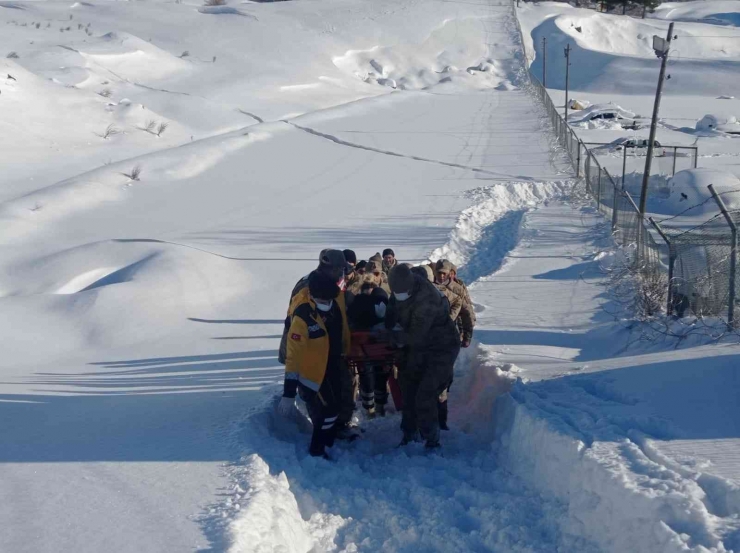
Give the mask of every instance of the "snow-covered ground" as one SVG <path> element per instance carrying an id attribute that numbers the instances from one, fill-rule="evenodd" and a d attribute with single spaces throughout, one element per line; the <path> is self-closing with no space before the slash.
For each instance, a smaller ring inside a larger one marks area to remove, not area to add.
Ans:
<path id="1" fill-rule="evenodd" d="M 601 267 L 614 255 L 599 216 L 573 193 L 573 172 L 544 126 L 543 110 L 522 87 L 522 56 L 512 2 L 451 2 L 440 0 L 305 0 L 208 8 L 192 2 L 0 2 L 2 185 L 0 189 L 0 330 L 4 343 L 0 364 L 0 549 L 12 552 L 313 551 L 720 551 L 738 548 L 738 387 L 735 345 L 701 346 L 701 339 L 640 343 L 641 332 L 615 311 Z M 460 263 L 480 316 L 475 345 L 460 358 L 451 397 L 453 427 L 440 457 L 396 448 L 398 415 L 368 422 L 361 442 L 336 448 L 336 465 L 306 457 L 304 423 L 277 419 L 271 410 L 283 374 L 275 356 L 289 291 L 325 246 L 354 248 L 362 258 L 390 245 L 404 262 L 446 256 Z"/>

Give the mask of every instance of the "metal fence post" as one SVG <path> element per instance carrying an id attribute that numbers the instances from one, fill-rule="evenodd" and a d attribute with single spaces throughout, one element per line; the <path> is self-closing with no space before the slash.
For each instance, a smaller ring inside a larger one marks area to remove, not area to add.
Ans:
<path id="1" fill-rule="evenodd" d="M 668 283 L 666 312 L 669 317 L 673 314 L 674 299 L 673 298 L 673 283 L 674 271 L 676 256 L 675 248 L 673 247 L 669 238 L 659 225 L 658 223 L 654 221 L 650 216 L 649 221 L 666 243 L 668 247 L 669 255 Z"/>
<path id="2" fill-rule="evenodd" d="M 624 148 L 623 162 L 622 175 L 622 187 L 624 190 L 625 184 L 626 173 L 627 155 L 627 151 L 628 149 L 626 145 Z"/>
<path id="3" fill-rule="evenodd" d="M 675 146 L 674 148 L 673 164 L 672 171 L 672 176 L 675 176 L 676 170 L 676 163 L 677 153 L 677 149 Z"/>
<path id="4" fill-rule="evenodd" d="M 725 218 L 731 230 L 731 245 L 729 293 L 728 322 L 728 326 L 732 327 L 734 322 L 734 316 L 735 298 L 736 292 L 735 287 L 737 256 L 737 228 L 724 203 L 720 196 L 715 191 L 713 184 L 710 184 L 708 187 L 714 199 L 718 205 L 720 210 Z"/>
<path id="5" fill-rule="evenodd" d="M 576 170 L 577 168 L 577 173 L 576 177 L 580 179 L 581 159 L 581 145 L 582 147 L 581 141 L 576 138 L 578 141 L 577 161 L 577 165 Z"/>
<path id="6" fill-rule="evenodd" d="M 597 209 L 601 210 L 600 209 L 601 191 L 602 172 L 602 168 L 598 165 L 598 170 L 597 189 L 596 193 Z"/>
<path id="7" fill-rule="evenodd" d="M 612 233 L 616 232 L 618 224 L 618 215 L 619 197 L 621 193 L 615 186 L 614 190 L 614 194 L 613 209 L 611 227 L 612 225 Z"/>

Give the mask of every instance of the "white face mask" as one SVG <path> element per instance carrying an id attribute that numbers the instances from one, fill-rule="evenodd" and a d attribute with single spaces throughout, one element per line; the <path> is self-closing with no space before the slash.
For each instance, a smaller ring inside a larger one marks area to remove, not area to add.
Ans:
<path id="1" fill-rule="evenodd" d="M 386 304 L 382 302 L 376 305 L 375 306 L 375 312 L 377 317 L 381 319 L 385 318 L 386 310 Z"/>
<path id="2" fill-rule="evenodd" d="M 333 301 L 330 301 L 328 304 L 324 303 L 320 303 L 316 302 L 316 307 L 319 311 L 326 312 L 330 311 L 333 305 Z"/>
<path id="3" fill-rule="evenodd" d="M 402 302 L 407 300 L 410 296 L 411 295 L 407 292 L 401 293 L 395 293 L 394 291 L 394 296 L 396 300 Z"/>

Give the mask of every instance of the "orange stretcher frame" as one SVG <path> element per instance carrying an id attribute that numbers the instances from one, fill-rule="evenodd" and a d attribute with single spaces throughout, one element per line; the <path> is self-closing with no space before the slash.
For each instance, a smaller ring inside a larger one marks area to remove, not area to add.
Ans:
<path id="1" fill-rule="evenodd" d="M 399 351 L 391 345 L 390 332 L 383 330 L 378 331 L 351 331 L 351 351 L 346 357 L 349 364 L 355 366 L 358 370 L 367 363 L 382 364 L 384 369 L 390 372 L 388 383 L 390 391 L 396 410 L 401 412 L 403 405 L 401 391 L 393 370 Z"/>

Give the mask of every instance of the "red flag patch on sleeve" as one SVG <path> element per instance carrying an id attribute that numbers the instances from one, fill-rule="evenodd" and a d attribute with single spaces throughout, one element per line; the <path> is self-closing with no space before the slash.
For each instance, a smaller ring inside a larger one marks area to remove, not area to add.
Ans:
<path id="1" fill-rule="evenodd" d="M 300 341 L 301 339 L 301 338 L 300 334 L 294 333 L 291 335 L 291 339 L 296 341 Z"/>

